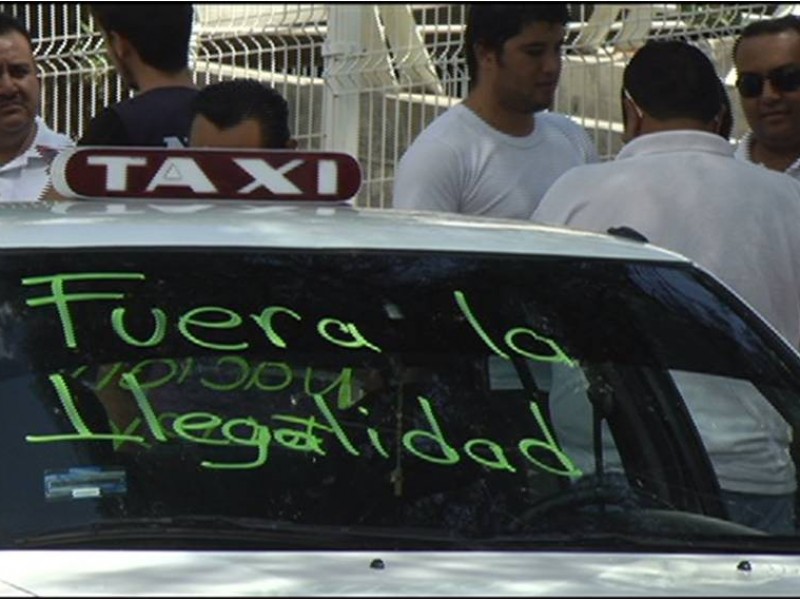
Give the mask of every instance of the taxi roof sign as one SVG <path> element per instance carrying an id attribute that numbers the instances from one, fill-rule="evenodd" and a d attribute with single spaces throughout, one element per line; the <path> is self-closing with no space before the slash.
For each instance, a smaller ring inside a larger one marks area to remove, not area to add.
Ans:
<path id="1" fill-rule="evenodd" d="M 342 153 L 238 149 L 107 147 L 79 147 L 62 150 L 51 162 L 51 179 L 56 192 L 67 198 L 113 198 L 247 200 L 345 201 L 354 197 L 361 186 L 361 167 L 352 156 Z"/>

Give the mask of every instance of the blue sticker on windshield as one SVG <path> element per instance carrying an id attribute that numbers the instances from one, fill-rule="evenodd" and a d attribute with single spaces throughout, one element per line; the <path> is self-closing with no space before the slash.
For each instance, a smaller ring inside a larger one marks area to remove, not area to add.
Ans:
<path id="1" fill-rule="evenodd" d="M 64 470 L 46 470 L 44 479 L 45 500 L 72 500 L 105 497 L 115 495 L 124 495 L 127 491 L 126 473 L 122 468 L 92 466 L 88 467 L 77 467 Z"/>

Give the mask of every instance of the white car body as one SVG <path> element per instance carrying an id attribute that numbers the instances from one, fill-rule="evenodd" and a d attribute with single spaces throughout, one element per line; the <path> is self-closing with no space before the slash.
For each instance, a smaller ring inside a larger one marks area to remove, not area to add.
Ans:
<path id="1" fill-rule="evenodd" d="M 643 244 L 635 244 L 589 233 L 561 230 L 527 223 L 434 213 L 407 213 L 374 209 L 356 209 L 342 203 L 300 205 L 275 203 L 163 201 L 65 201 L 49 205 L 0 205 L 0 248 L 54 248 L 138 246 L 191 247 L 241 247 L 339 249 L 385 249 L 471 252 L 476 250 L 501 253 L 582 256 L 639 260 L 687 261 L 677 254 Z"/>
<path id="2" fill-rule="evenodd" d="M 57 550 L 0 550 L 0 595 L 26 597 L 177 596 L 356 596 L 375 597 L 626 596 L 796 596 L 800 587 L 800 555 L 751 551 L 690 551 L 601 552 L 588 550 L 440 551 L 323 551 Z M 667 264 L 689 264 L 685 258 L 649 245 L 597 235 L 563 231 L 526 224 L 456 216 L 357 209 L 342 205 L 283 206 L 277 203 L 70 201 L 52 204 L 0 205 L 0 251 L 155 247 L 164 248 L 257 248 L 329 250 L 398 250 L 524 256 L 532 255 L 585 257 Z"/>
<path id="3" fill-rule="evenodd" d="M 775 556 L 668 554 L 521 552 L 499 553 L 475 552 L 274 552 L 28 551 L 0 553 L 0 591 L 4 597 L 348 597 L 739 597 L 795 597 L 800 581 L 800 566 L 796 557 Z M 375 561 L 382 561 L 382 568 L 374 568 Z"/>

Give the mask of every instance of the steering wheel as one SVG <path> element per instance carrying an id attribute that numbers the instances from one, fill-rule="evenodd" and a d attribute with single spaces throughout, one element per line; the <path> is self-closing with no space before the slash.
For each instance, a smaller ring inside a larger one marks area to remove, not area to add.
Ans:
<path id="1" fill-rule="evenodd" d="M 524 511 L 517 521 L 521 529 L 526 529 L 532 524 L 554 520 L 568 513 L 572 514 L 579 513 L 586 515 L 599 514 L 606 510 L 610 512 L 621 513 L 653 508 L 676 510 L 671 504 L 662 498 L 639 487 L 619 483 L 617 479 L 612 483 L 601 483 L 595 476 L 586 481 L 579 480 L 568 489 L 546 498 Z"/>

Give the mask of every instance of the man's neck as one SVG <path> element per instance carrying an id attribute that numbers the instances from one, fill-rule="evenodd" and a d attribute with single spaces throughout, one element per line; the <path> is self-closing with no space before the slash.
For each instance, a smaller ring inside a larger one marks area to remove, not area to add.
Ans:
<path id="1" fill-rule="evenodd" d="M 12 139 L 7 141 L 0 146 L 0 166 L 10 162 L 27 151 L 35 139 L 38 127 L 37 123 L 34 121 L 28 131 Z"/>
<path id="2" fill-rule="evenodd" d="M 503 107 L 490 96 L 477 90 L 471 92 L 463 104 L 490 126 L 497 130 L 510 136 L 523 137 L 531 134 L 535 127 L 535 118 L 533 113 L 529 114 L 511 111 Z"/>
<path id="3" fill-rule="evenodd" d="M 762 164 L 769 169 L 782 172 L 785 171 L 800 159 L 800 146 L 780 148 L 769 147 L 751 136 L 749 152 L 750 158 L 753 162 Z"/>
<path id="4" fill-rule="evenodd" d="M 186 69 L 174 74 L 166 73 L 150 68 L 143 68 L 137 73 L 138 93 L 144 93 L 155 89 L 169 87 L 184 87 L 195 88 L 190 71 Z"/>

